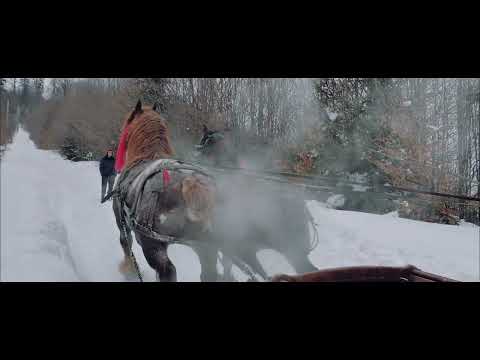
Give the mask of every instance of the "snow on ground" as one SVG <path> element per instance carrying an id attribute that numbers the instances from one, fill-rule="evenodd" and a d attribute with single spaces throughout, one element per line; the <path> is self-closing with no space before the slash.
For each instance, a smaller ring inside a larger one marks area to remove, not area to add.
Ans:
<path id="1" fill-rule="evenodd" d="M 329 118 L 331 121 L 335 121 L 338 116 L 338 113 L 334 112 L 327 111 L 327 114 Z"/>
<path id="2" fill-rule="evenodd" d="M 367 191 L 370 187 L 368 186 L 353 184 L 352 185 L 353 191 L 358 192 L 363 192 Z"/>
<path id="3" fill-rule="evenodd" d="M 123 255 L 119 242 L 119 233 L 111 207 L 111 201 L 100 205 L 100 195 L 101 183 L 97 162 L 81 162 L 77 163 L 66 161 L 54 152 L 38 150 L 25 131 L 20 130 L 9 150 L 5 153 L 1 163 L 1 281 L 125 281 L 118 271 L 118 264 Z M 179 281 L 199 281 L 200 267 L 197 255 L 188 247 L 180 245 L 174 245 L 169 248 L 169 255 L 179 271 L 178 275 Z M 134 252 L 140 267 L 144 273 L 145 281 L 155 281 L 155 274 L 148 266 L 139 246 L 134 242 Z"/>
<path id="4" fill-rule="evenodd" d="M 20 129 L 1 161 L 1 248 L 0 281 L 126 281 L 118 271 L 118 264 L 123 255 L 118 239 L 119 235 L 110 202 L 100 204 L 100 179 L 97 162 L 85 162 L 75 163 L 63 160 L 56 152 L 38 150 L 24 130 Z M 460 227 L 425 223 L 398 218 L 391 214 L 382 216 L 370 214 L 329 209 L 322 203 L 311 201 L 308 206 L 317 223 L 321 243 L 310 255 L 311 260 L 320 268 L 359 265 L 403 265 L 409 263 L 427 271 L 441 274 L 465 281 L 475 281 L 479 279 L 479 227 L 464 223 Z M 179 281 L 200 281 L 200 266 L 197 255 L 188 246 L 174 245 L 169 248 L 169 255 L 176 267 Z M 262 250 L 257 255 L 269 275 L 283 272 L 293 274 L 293 269 L 282 255 L 272 250 Z M 134 251 L 145 281 L 155 281 L 154 272 L 148 266 L 139 246 L 134 242 Z M 244 282 L 247 278 L 238 268 L 234 267 L 235 279 Z"/>
<path id="5" fill-rule="evenodd" d="M 411 264 L 416 266 L 425 271 L 435 273 L 463 281 L 479 281 L 479 244 L 480 240 L 479 227 L 472 224 L 465 223 L 461 226 L 444 225 L 399 218 L 396 212 L 384 215 L 380 215 L 349 211 L 340 211 L 327 208 L 324 204 L 311 200 L 307 205 L 316 222 L 321 244 L 310 254 L 310 260 L 320 268 L 359 265 L 373 265 L 400 266 Z"/>
<path id="6" fill-rule="evenodd" d="M 331 195 L 326 201 L 326 205 L 330 208 L 333 208 L 340 207 L 344 205 L 346 200 L 345 199 L 344 195 L 340 194 L 333 194 L 335 195 Z"/>

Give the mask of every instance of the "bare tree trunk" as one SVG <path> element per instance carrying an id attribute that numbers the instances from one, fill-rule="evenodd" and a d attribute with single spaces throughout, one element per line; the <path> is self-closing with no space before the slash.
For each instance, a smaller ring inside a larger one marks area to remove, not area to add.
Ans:
<path id="1" fill-rule="evenodd" d="M 9 128 L 9 109 L 10 101 L 8 95 L 6 98 L 6 134 L 8 134 Z"/>
<path id="2" fill-rule="evenodd" d="M 438 141 L 438 131 L 434 130 L 432 136 L 432 168 L 431 183 L 430 185 L 431 191 L 435 191 L 436 187 L 435 184 L 435 180 L 437 177 L 437 171 L 436 171 L 438 164 L 437 158 L 438 146 L 437 147 Z M 439 122 L 438 121 L 438 79 L 433 80 L 434 105 L 433 122 L 432 122 L 434 127 L 438 127 Z"/>

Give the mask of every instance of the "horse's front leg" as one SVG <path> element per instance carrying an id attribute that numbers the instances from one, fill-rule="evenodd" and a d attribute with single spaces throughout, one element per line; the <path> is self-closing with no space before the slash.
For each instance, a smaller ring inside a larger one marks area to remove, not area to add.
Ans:
<path id="1" fill-rule="evenodd" d="M 115 197 L 112 205 L 116 220 L 116 222 L 120 232 L 120 243 L 124 254 L 124 258 L 119 266 L 119 270 L 124 274 L 131 273 L 135 271 L 133 261 L 131 257 L 132 248 L 133 242 L 131 231 L 128 227 L 122 215 L 122 211 L 120 203 Z"/>
<path id="2" fill-rule="evenodd" d="M 176 269 L 173 263 L 169 260 L 167 249 L 168 245 L 159 241 L 149 238 L 140 234 L 136 233 L 136 238 L 140 240 L 141 246 L 146 259 L 149 266 L 155 270 L 157 275 L 157 280 L 161 282 L 177 282 L 177 274 Z"/>
<path id="3" fill-rule="evenodd" d="M 225 281 L 234 281 L 234 278 L 232 272 L 233 262 L 231 258 L 232 257 L 226 256 L 224 253 L 223 255 L 222 260 L 223 270 L 224 268 L 223 279 Z"/>

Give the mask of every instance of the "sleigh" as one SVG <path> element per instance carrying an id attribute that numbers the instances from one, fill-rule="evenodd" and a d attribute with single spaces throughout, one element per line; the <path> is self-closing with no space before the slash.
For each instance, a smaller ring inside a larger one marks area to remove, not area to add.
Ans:
<path id="1" fill-rule="evenodd" d="M 273 282 L 457 282 L 459 281 L 442 276 L 423 271 L 411 265 L 403 267 L 367 266 L 350 267 L 332 268 L 304 274 L 296 275 L 290 275 L 282 274 L 274 276 L 271 280 Z"/>

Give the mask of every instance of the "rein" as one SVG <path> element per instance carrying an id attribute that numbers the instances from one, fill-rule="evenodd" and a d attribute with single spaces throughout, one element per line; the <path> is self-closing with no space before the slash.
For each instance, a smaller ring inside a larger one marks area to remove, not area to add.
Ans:
<path id="1" fill-rule="evenodd" d="M 119 193 L 119 189 L 115 189 L 111 191 L 104 197 L 104 198 L 102 202 L 103 203 L 107 201 L 116 194 Z"/>

